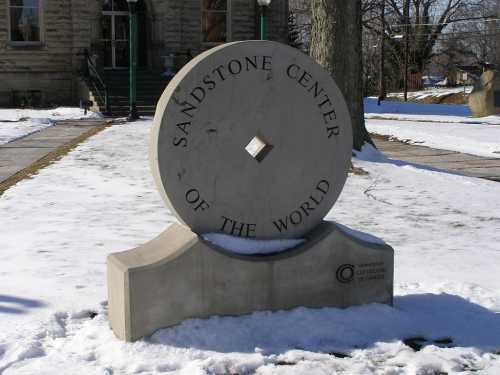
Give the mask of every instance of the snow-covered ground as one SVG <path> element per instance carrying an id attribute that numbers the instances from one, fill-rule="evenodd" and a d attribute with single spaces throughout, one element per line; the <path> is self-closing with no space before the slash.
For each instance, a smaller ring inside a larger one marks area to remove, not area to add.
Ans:
<path id="1" fill-rule="evenodd" d="M 477 155 L 492 158 L 500 158 L 500 116 L 492 116 L 481 118 L 472 118 L 468 107 L 460 105 L 446 105 L 407 103 L 384 101 L 380 107 L 373 98 L 365 98 L 366 125 L 369 132 L 376 134 L 388 136 L 396 139 L 425 146 Z"/>
<path id="2" fill-rule="evenodd" d="M 472 91 L 472 86 L 461 86 L 452 88 L 442 87 L 430 87 L 423 90 L 413 91 L 409 91 L 407 95 L 409 100 L 421 100 L 427 98 L 439 98 L 453 94 L 461 93 L 468 94 Z M 403 98 L 405 93 L 401 92 L 396 92 L 394 93 L 390 93 L 386 96 L 390 97 Z"/>
<path id="3" fill-rule="evenodd" d="M 5 374 L 250 374 L 469 374 L 500 374 L 500 212 L 499 207 L 500 183 L 428 170 L 392 162 L 368 147 L 353 161 L 355 165 L 367 171 L 368 175 L 351 175 L 339 201 L 328 215 L 329 219 L 382 238 L 395 248 L 395 307 L 372 305 L 345 309 L 298 309 L 273 313 L 261 312 L 242 317 L 214 317 L 207 320 L 190 320 L 176 327 L 159 331 L 151 337 L 132 344 L 119 342 L 107 326 L 105 258 L 108 253 L 129 249 L 149 240 L 175 220 L 163 204 L 149 171 L 147 157 L 149 120 L 131 124 L 116 125 L 101 132 L 31 179 L 20 182 L 0 196 L 0 263 L 0 373 Z M 415 351 L 402 341 L 411 338 L 406 344 L 423 344 L 421 351 Z"/>
<path id="4" fill-rule="evenodd" d="M 97 118 L 101 116 L 89 110 L 85 116 L 83 109 L 76 108 L 62 107 L 48 110 L 20 109 L 0 109 L 0 145 L 4 144 L 23 137 L 43 129 L 54 124 L 54 121 L 63 120 L 89 118 Z"/>

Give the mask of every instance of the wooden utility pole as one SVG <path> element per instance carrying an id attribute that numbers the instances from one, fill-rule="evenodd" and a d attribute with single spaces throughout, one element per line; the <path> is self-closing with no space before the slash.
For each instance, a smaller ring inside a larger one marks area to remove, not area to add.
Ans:
<path id="1" fill-rule="evenodd" d="M 409 48 L 409 21 L 410 23 L 409 14 L 409 0 L 404 0 L 403 19 L 404 17 L 404 101 L 406 102 L 408 98 L 408 70 Z"/>
<path id="2" fill-rule="evenodd" d="M 380 18 L 381 26 L 380 35 L 380 39 L 379 44 L 380 42 L 379 71 L 379 89 L 378 104 L 379 106 L 386 96 L 385 77 L 385 72 L 384 74 L 385 66 L 385 7 L 385 0 L 380 0 Z"/>
<path id="3" fill-rule="evenodd" d="M 495 39 L 496 59 L 497 69 L 500 69 L 500 32 L 499 34 L 500 22 L 498 21 L 494 22 L 496 23 L 492 23 L 496 26 L 495 35 Z M 497 0 L 497 10 L 496 15 L 499 20 L 500 18 L 500 0 Z"/>

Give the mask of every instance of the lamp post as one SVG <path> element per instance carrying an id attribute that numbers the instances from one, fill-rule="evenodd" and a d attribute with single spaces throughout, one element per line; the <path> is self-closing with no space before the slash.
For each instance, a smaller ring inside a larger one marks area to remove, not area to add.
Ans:
<path id="1" fill-rule="evenodd" d="M 404 44 L 403 49 L 404 47 L 403 75 L 403 79 L 404 101 L 407 102 L 408 98 L 408 76 L 409 44 L 408 29 L 408 25 L 405 25 L 405 33 L 402 35 L 395 35 L 390 38 L 392 39 L 403 40 Z M 405 17 L 409 21 L 409 17 Z M 405 1 L 408 3 L 408 0 Z M 405 7 L 407 10 L 406 4 Z"/>
<path id="2" fill-rule="evenodd" d="M 136 103 L 136 85 L 137 63 L 137 0 L 127 0 L 129 8 L 129 102 L 130 108 L 128 117 L 128 121 L 134 121 L 139 119 Z"/>
<path id="3" fill-rule="evenodd" d="M 257 2 L 260 8 L 260 36 L 261 40 L 265 40 L 267 37 L 267 27 L 266 12 L 268 7 L 270 6 L 271 0 L 257 0 Z"/>

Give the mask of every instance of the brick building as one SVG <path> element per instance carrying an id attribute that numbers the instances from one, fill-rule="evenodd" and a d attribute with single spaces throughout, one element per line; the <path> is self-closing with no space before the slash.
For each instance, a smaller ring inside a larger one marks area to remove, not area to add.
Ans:
<path id="1" fill-rule="evenodd" d="M 103 90 L 109 91 L 117 110 L 126 99 L 126 73 L 128 65 L 128 9 L 126 0 L 0 0 L 0 106 L 27 105 L 74 105 L 87 96 L 102 104 Z M 189 59 L 202 51 L 224 42 L 254 39 L 258 37 L 258 7 L 255 0 L 138 0 L 138 20 L 139 36 L 138 53 L 139 59 L 138 106 L 144 105 L 164 87 L 166 77 L 160 73 L 176 71 Z M 287 42 L 288 0 L 273 0 L 269 9 L 269 39 Z"/>

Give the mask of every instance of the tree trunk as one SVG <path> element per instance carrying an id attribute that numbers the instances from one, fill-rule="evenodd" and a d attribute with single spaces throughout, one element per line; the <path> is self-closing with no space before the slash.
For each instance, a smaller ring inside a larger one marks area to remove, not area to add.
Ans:
<path id="1" fill-rule="evenodd" d="M 361 14 L 361 0 L 311 0 L 312 14 L 311 55 L 316 61 L 332 74 L 345 98 L 351 115 L 353 130 L 353 147 L 359 151 L 365 143 L 373 143 L 366 129 L 364 121 L 363 94 L 362 69 L 362 37 Z"/>
<path id="2" fill-rule="evenodd" d="M 380 16 L 381 30 L 379 40 L 379 88 L 378 105 L 380 106 L 382 101 L 385 100 L 386 96 L 385 73 L 385 0 L 380 0 Z"/>

